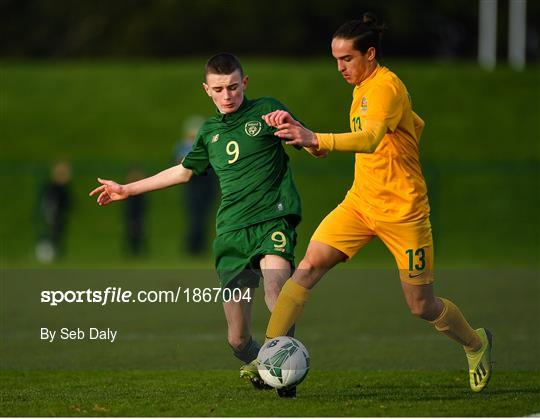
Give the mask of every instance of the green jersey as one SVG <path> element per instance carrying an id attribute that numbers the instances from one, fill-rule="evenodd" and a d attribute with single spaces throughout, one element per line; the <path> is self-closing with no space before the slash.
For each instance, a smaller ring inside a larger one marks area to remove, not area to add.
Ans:
<path id="1" fill-rule="evenodd" d="M 285 106 L 275 99 L 265 97 L 253 100 L 245 98 L 238 110 L 229 114 L 219 114 L 207 120 L 198 132 L 191 151 L 187 155 L 182 164 L 197 175 L 202 175 L 211 166 L 219 178 L 222 197 L 216 220 L 217 235 L 281 217 L 291 216 L 299 223 L 301 215 L 300 198 L 292 179 L 292 174 L 288 164 L 289 159 L 283 147 L 281 140 L 273 135 L 275 129 L 268 126 L 262 119 L 262 115 L 277 110 L 287 110 Z"/>

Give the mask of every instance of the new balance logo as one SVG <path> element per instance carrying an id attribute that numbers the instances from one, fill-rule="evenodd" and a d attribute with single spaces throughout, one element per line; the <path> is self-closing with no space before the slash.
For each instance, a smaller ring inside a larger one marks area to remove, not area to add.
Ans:
<path id="1" fill-rule="evenodd" d="M 211 140 L 211 143 L 214 143 L 218 141 L 219 139 L 219 134 L 217 134 L 213 136 Z"/>

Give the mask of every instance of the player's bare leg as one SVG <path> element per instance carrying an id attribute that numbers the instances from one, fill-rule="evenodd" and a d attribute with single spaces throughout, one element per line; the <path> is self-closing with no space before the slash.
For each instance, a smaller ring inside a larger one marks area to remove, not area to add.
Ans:
<path id="1" fill-rule="evenodd" d="M 315 241 L 310 241 L 305 255 L 291 279 L 305 288 L 309 289 L 313 288 L 326 272 L 339 263 L 346 261 L 347 257 L 344 253 L 338 250 L 333 247 L 323 243 Z"/>
<path id="2" fill-rule="evenodd" d="M 250 357 L 249 353 L 243 353 L 252 339 L 251 332 L 252 309 L 254 293 L 253 289 L 249 289 L 243 288 L 242 292 L 249 290 L 250 300 L 242 299 L 239 302 L 231 300 L 223 303 L 224 311 L 228 327 L 228 342 L 237 357 L 243 361 L 242 357 Z"/>
<path id="3" fill-rule="evenodd" d="M 433 284 L 414 285 L 403 282 L 401 284 L 406 301 L 411 312 L 414 315 L 428 321 L 433 321 L 440 315 L 443 310 L 444 306 L 441 300 L 435 297 Z"/>
<path id="4" fill-rule="evenodd" d="M 490 331 L 486 329 L 473 330 L 457 306 L 447 299 L 439 298 L 435 296 L 433 284 L 414 285 L 402 282 L 402 287 L 407 303 L 412 314 L 432 323 L 436 329 L 463 346 L 466 353 L 469 368 L 470 386 L 473 391 L 478 392 L 483 390 L 490 381 L 492 365 L 491 361 L 492 341 L 492 336 Z"/>
<path id="5" fill-rule="evenodd" d="M 254 293 L 254 289 L 249 288 L 249 294 L 250 298 L 249 301 L 242 299 L 238 302 L 234 301 L 223 302 L 223 306 L 228 328 L 228 342 L 232 349 L 235 356 L 246 364 L 255 359 L 260 348 L 260 344 L 252 338 L 251 324 L 252 322 L 252 308 Z M 262 381 L 256 379 L 252 380 L 248 377 L 243 377 L 248 379 L 257 388 L 262 389 L 266 387 Z M 245 292 L 245 287 L 241 292 Z"/>
<path id="6" fill-rule="evenodd" d="M 272 312 L 280 292 L 284 284 L 291 275 L 291 265 L 289 261 L 277 255 L 269 254 L 271 255 L 265 255 L 260 261 L 260 267 L 262 272 L 263 278 L 265 302 L 270 312 Z"/>

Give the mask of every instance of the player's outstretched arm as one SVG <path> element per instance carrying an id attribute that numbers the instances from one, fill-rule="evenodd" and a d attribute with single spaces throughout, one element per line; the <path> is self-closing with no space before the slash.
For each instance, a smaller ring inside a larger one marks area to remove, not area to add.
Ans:
<path id="1" fill-rule="evenodd" d="M 316 133 L 306 128 L 293 118 L 288 112 L 282 111 L 275 111 L 262 117 L 269 126 L 277 126 L 277 131 L 273 134 L 286 141 L 287 145 L 298 146 L 313 150 L 312 154 L 318 157 L 332 150 L 359 153 L 373 153 L 379 145 L 387 131 L 387 124 L 383 121 L 377 121 L 365 120 L 363 128 L 361 132 L 355 132 L 336 134 L 332 133 L 326 134 L 320 133 Z"/>
<path id="2" fill-rule="evenodd" d="M 365 120 L 363 123 L 362 131 L 345 133 L 319 133 L 315 134 L 318 142 L 318 150 L 350 152 L 359 153 L 374 153 L 380 143 L 384 137 L 388 130 L 386 123 L 382 121 Z"/>
<path id="3" fill-rule="evenodd" d="M 98 178 L 98 182 L 102 184 L 90 192 L 88 196 L 94 196 L 98 195 L 97 199 L 97 203 L 102 206 L 107 205 L 112 202 L 127 199 L 128 197 L 159 189 L 163 189 L 177 184 L 186 183 L 190 180 L 193 174 L 192 170 L 186 168 L 181 164 L 162 171 L 155 175 L 138 181 L 123 185 L 110 180 Z"/>

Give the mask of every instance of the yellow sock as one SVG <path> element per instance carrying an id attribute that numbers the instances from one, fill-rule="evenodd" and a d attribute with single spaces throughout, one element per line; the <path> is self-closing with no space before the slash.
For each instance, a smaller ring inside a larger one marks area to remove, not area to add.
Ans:
<path id="1" fill-rule="evenodd" d="M 309 290 L 290 279 L 284 285 L 279 295 L 268 325 L 265 338 L 270 339 L 279 336 L 284 336 L 296 321 L 302 312 L 304 305 L 307 301 L 309 296 Z"/>
<path id="2" fill-rule="evenodd" d="M 444 305 L 444 307 L 439 317 L 431 322 L 437 330 L 445 334 L 462 345 L 466 352 L 474 352 L 480 349 L 482 345 L 482 343 L 478 335 L 475 331 L 469 324 L 458 307 L 455 304 L 448 300 L 443 298 L 439 298 Z"/>

